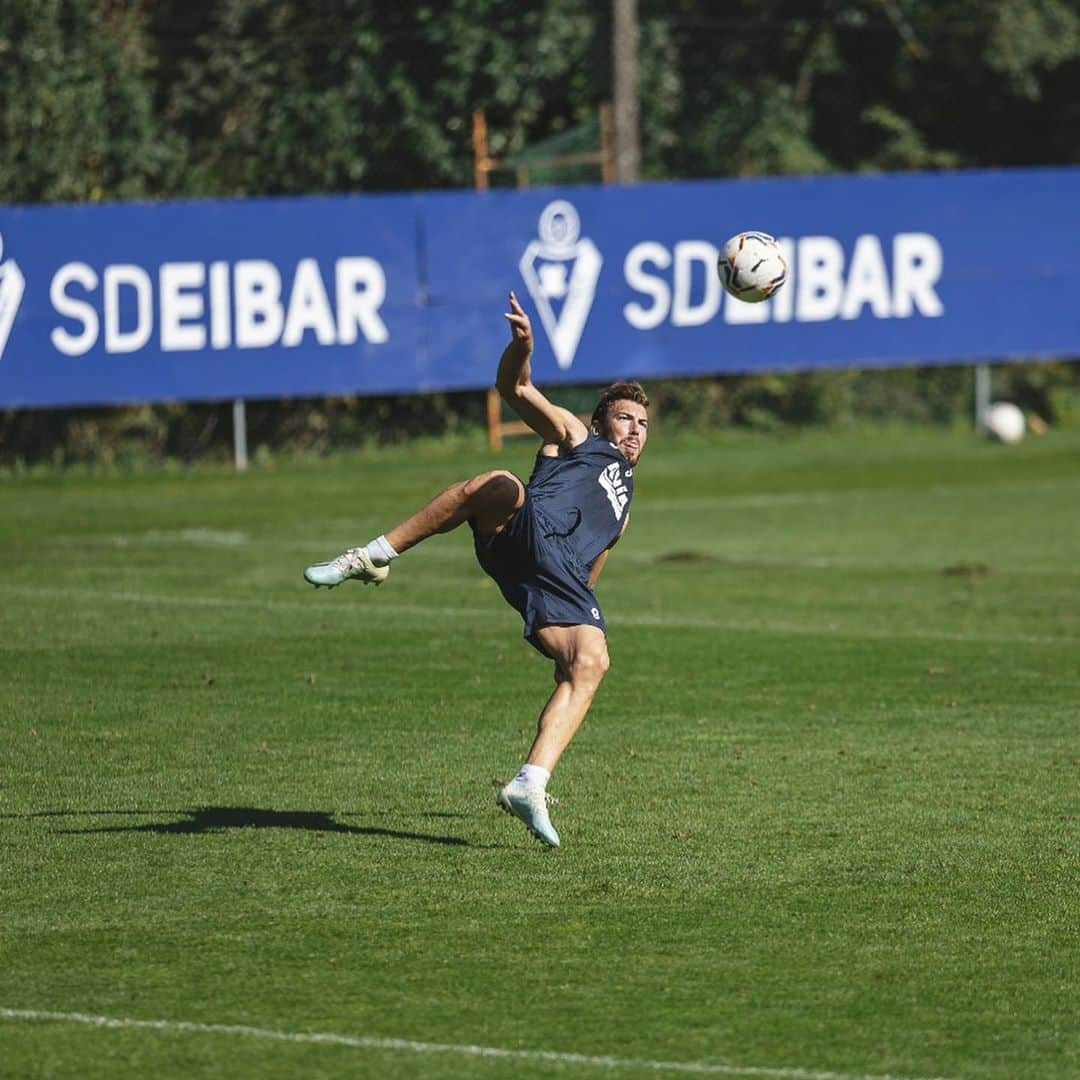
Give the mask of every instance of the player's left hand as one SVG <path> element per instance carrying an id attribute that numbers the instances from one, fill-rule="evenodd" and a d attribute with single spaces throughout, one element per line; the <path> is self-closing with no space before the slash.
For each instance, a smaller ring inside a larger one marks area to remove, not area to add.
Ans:
<path id="1" fill-rule="evenodd" d="M 509 296 L 511 311 L 504 314 L 510 324 L 512 341 L 531 353 L 533 346 L 533 337 L 529 318 L 522 307 L 513 291 L 510 291 Z"/>

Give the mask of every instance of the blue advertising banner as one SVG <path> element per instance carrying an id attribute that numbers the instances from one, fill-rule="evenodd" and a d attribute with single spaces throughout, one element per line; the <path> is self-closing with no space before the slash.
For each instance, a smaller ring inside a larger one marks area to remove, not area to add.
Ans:
<path id="1" fill-rule="evenodd" d="M 1080 310 L 1072 286 L 1080 267 L 1080 169 L 986 173 L 705 182 L 515 193 L 431 195 L 419 204 L 425 219 L 430 337 L 459 366 L 478 350 L 484 368 L 501 344 L 502 329 L 490 319 L 509 280 L 534 314 L 537 341 L 535 381 L 601 382 L 615 377 L 931 363 L 1080 354 Z M 788 281 L 770 301 L 751 305 L 726 296 L 715 271 L 718 250 L 729 235 L 749 228 L 769 232 L 780 240 L 790 268 Z"/>
<path id="2" fill-rule="evenodd" d="M 428 385 L 417 304 L 418 273 L 414 201 L 412 196 L 225 201 L 43 208 L 0 209 L 0 404 L 8 407 L 417 390 Z"/>
<path id="3" fill-rule="evenodd" d="M 513 288 L 534 319 L 537 383 L 588 383 L 636 377 L 1080 355 L 1080 308 L 1071 295 L 1080 274 L 1080 169 L 1045 169 L 899 176 L 722 181 L 503 191 L 0 209 L 0 407 L 467 389 L 488 386 L 506 339 L 506 292 Z M 748 304 L 726 296 L 715 271 L 718 249 L 729 235 L 749 228 L 777 236 L 791 267 L 784 289 L 762 304 Z"/>

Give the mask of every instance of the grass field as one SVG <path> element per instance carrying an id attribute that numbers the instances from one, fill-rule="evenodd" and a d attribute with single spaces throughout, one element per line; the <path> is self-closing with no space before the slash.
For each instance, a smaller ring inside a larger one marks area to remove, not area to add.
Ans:
<path id="1" fill-rule="evenodd" d="M 672 438 L 659 431 L 639 469 L 632 525 L 600 581 L 614 667 L 553 782 L 563 849 L 546 851 L 494 807 L 491 779 L 516 770 L 550 686 L 550 670 L 520 639 L 520 624 L 473 562 L 466 532 L 436 539 L 397 562 L 385 587 L 313 592 L 300 580 L 302 566 L 381 532 L 437 487 L 494 463 L 479 447 L 425 447 L 251 471 L 91 477 L 71 474 L 1 481 L 0 1077 L 632 1077 L 686 1073 L 779 1078 L 1074 1078 L 1080 1075 L 1080 561 L 1080 433 L 1056 432 L 1008 449 L 959 433 L 881 431 L 840 436 Z M 532 447 L 517 442 L 503 460 L 527 474 Z"/>

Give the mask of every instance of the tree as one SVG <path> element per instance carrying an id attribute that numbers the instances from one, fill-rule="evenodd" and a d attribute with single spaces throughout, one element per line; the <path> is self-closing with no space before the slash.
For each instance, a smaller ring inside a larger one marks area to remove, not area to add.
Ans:
<path id="1" fill-rule="evenodd" d="M 590 5 L 575 0 L 524 0 L 510 9 L 494 0 L 464 0 L 405 8 L 364 0 L 339 0 L 314 6 L 263 0 L 226 0 L 192 14 L 189 5 L 175 1 L 157 7 L 154 23 L 162 59 L 162 119 L 190 148 L 186 190 L 206 194 L 255 194 L 432 188 L 468 185 L 472 176 L 469 122 L 472 109 L 484 106 L 491 114 L 493 151 L 500 154 L 569 123 L 592 107 L 602 91 L 590 56 L 595 40 Z"/>
<path id="2" fill-rule="evenodd" d="M 1080 4 L 1075 0 L 865 0 L 819 0 L 813 4 L 784 0 L 734 1 L 720 8 L 693 0 L 655 4 L 645 19 L 662 22 L 671 43 L 671 70 L 682 86 L 679 111 L 658 172 L 686 176 L 1044 164 L 1080 161 L 1080 148 L 1073 134 L 1080 111 Z"/>
<path id="3" fill-rule="evenodd" d="M 35 4 L 0 3 L 0 190 L 9 202 L 94 201 L 106 198 L 132 198 L 168 190 L 179 147 L 161 134 L 154 108 L 153 57 L 141 10 L 119 3 L 88 3 L 77 0 L 42 0 Z"/>

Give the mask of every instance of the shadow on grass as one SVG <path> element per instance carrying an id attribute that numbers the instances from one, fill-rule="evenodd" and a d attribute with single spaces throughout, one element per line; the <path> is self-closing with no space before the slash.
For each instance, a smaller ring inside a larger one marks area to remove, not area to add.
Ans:
<path id="1" fill-rule="evenodd" d="M 75 816 L 122 815 L 150 815 L 181 814 L 186 819 L 174 822 L 108 826 L 84 829 L 57 829 L 58 835 L 84 835 L 110 833 L 201 834 L 244 828 L 271 829 L 295 829 L 324 833 L 338 833 L 417 841 L 453 846 L 474 846 L 462 838 L 370 826 L 351 825 L 335 820 L 330 813 L 317 811 L 287 811 L 242 807 L 200 807 L 187 810 L 77 811 L 48 811 L 23 815 L 4 814 L 0 817 L 23 817 L 27 818 Z"/>

